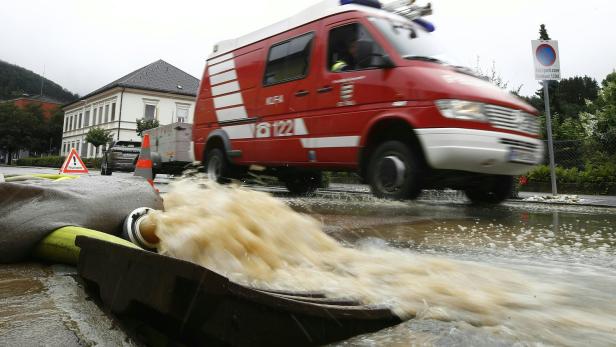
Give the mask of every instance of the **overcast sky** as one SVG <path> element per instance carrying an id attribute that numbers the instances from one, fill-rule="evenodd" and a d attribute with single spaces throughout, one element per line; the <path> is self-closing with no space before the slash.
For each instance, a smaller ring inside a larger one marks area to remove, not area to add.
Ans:
<path id="1" fill-rule="evenodd" d="M 319 1 L 315 0 L 173 0 L 0 0 L 0 59 L 42 74 L 45 65 L 45 76 L 73 92 L 83 95 L 132 71 L 161 58 L 200 79 L 206 59 L 217 41 L 237 37 L 292 15 Z M 522 94 L 531 95 L 538 86 L 534 79 L 530 40 L 538 38 L 539 24 L 545 23 L 552 39 L 559 39 L 562 77 L 588 74 L 599 81 L 616 68 L 616 0 L 590 0 L 580 1 L 556 0 L 433 0 L 434 15 L 427 18 L 434 22 L 448 53 L 454 55 L 461 64 L 475 68 L 478 56 L 483 70 L 488 70 L 494 60 L 498 72 L 511 87 L 523 85 Z"/>

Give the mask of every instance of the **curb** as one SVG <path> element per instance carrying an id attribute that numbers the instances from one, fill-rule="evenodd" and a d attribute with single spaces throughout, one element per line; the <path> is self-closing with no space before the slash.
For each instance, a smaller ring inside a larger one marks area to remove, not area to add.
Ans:
<path id="1" fill-rule="evenodd" d="M 567 206 L 586 207 L 609 208 L 616 208 L 616 206 L 612 205 L 599 204 L 579 203 L 554 202 L 536 201 L 527 201 L 523 199 L 508 199 L 504 201 L 508 203 L 521 204 L 527 204 L 550 205 Z"/>

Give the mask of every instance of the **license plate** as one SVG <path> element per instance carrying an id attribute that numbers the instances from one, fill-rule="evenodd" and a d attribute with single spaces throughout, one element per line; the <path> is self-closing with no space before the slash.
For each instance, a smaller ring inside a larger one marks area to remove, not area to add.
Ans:
<path id="1" fill-rule="evenodd" d="M 536 163 L 536 159 L 534 153 L 528 151 L 524 151 L 516 149 L 511 149 L 508 156 L 510 162 L 522 163 L 529 164 L 534 164 Z"/>

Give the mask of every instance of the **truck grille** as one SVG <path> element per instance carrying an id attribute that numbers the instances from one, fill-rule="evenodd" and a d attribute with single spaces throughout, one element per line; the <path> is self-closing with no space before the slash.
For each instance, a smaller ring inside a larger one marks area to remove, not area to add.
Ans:
<path id="1" fill-rule="evenodd" d="M 535 135 L 539 135 L 540 126 L 538 117 L 528 113 L 521 111 L 494 105 L 485 105 L 485 111 L 492 126 L 496 128 L 519 131 Z"/>
<path id="2" fill-rule="evenodd" d="M 508 139 L 500 139 L 500 143 L 507 145 L 513 148 L 517 148 L 517 149 L 534 151 L 538 149 L 539 147 L 538 145 L 529 142 L 516 140 Z"/>

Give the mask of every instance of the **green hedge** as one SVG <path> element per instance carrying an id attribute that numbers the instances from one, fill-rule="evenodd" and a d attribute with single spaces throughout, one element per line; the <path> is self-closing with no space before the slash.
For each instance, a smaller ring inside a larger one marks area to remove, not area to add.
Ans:
<path id="1" fill-rule="evenodd" d="M 583 170 L 576 168 L 568 168 L 556 167 L 556 175 L 558 183 L 587 184 L 585 183 L 612 183 L 616 182 L 616 163 L 612 162 L 607 162 L 599 164 L 587 164 Z M 545 165 L 541 165 L 530 171 L 527 175 L 529 182 L 550 182 L 550 171 L 549 167 Z"/>
<path id="2" fill-rule="evenodd" d="M 16 165 L 21 166 L 36 166 L 43 167 L 60 168 L 64 162 L 66 157 L 56 156 L 50 156 L 46 157 L 31 157 L 18 159 L 16 162 Z M 82 160 L 88 169 L 99 169 L 101 164 L 101 158 L 82 158 Z"/>
<path id="3" fill-rule="evenodd" d="M 612 195 L 616 194 L 616 163 L 611 161 L 607 161 L 599 164 L 588 163 L 584 168 L 585 169 L 556 167 L 556 175 L 559 192 L 566 193 L 591 194 L 603 194 Z M 532 170 L 527 174 L 528 182 L 525 186 L 520 187 L 520 190 L 537 191 L 551 191 L 550 184 L 551 179 L 549 166 L 541 165 Z"/>

